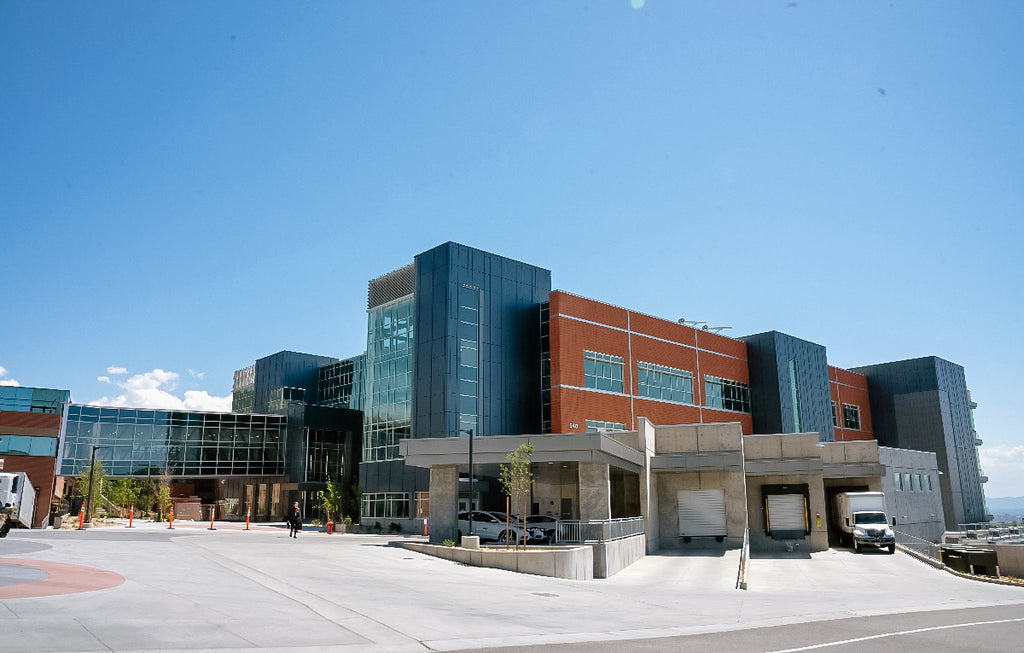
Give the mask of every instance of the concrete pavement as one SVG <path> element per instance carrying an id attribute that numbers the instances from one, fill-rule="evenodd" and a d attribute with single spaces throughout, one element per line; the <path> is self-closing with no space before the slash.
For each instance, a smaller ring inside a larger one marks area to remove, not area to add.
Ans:
<path id="1" fill-rule="evenodd" d="M 235 525 L 177 524 L 173 532 L 164 525 L 135 522 L 138 528 L 100 528 L 83 531 L 14 531 L 0 543 L 0 558 L 41 563 L 33 567 L 0 563 L 0 589 L 10 594 L 40 581 L 48 563 L 79 565 L 124 578 L 123 583 L 86 592 L 0 600 L 1 651 L 170 651 L 174 650 L 391 651 L 453 650 L 568 642 L 609 642 L 715 632 L 860 616 L 998 605 L 1024 605 L 1024 588 L 999 586 L 957 578 L 903 555 L 858 555 L 842 550 L 752 559 L 748 591 L 734 590 L 737 555 L 649 556 L 608 580 L 572 581 L 463 566 L 391 546 L 401 536 L 327 535 L 306 531 L 293 541 L 283 528 L 267 526 L 246 533 Z"/>

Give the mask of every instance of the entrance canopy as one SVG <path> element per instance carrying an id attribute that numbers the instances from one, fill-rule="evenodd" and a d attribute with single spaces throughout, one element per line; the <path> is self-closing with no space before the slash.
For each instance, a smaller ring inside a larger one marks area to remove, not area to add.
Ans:
<path id="1" fill-rule="evenodd" d="M 560 462 L 589 462 L 605 464 L 639 474 L 643 467 L 644 457 L 638 448 L 622 441 L 637 438 L 636 432 L 610 433 L 588 433 L 484 436 L 473 438 L 473 454 L 474 464 L 507 464 L 507 454 L 525 443 L 534 444 L 535 450 L 531 460 L 535 463 Z M 440 465 L 468 465 L 469 437 L 405 439 L 400 442 L 399 446 L 406 465 L 429 468 Z"/>

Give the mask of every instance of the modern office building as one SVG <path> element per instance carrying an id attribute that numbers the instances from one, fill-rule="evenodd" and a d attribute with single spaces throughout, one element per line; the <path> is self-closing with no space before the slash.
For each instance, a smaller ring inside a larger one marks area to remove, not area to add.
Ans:
<path id="1" fill-rule="evenodd" d="M 0 458 L 3 462 L 0 471 L 7 472 L 25 472 L 36 491 L 36 508 L 32 520 L 33 526 L 41 526 L 46 519 L 54 499 L 57 453 L 62 414 L 70 396 L 70 391 L 44 388 L 0 386 Z"/>
<path id="2" fill-rule="evenodd" d="M 397 445 L 404 438 L 468 437 L 505 433 L 537 432 L 540 427 L 540 307 L 550 292 L 549 270 L 451 242 L 416 255 L 412 264 L 371 281 L 368 290 L 368 334 L 365 367 L 363 458 L 360 467 L 364 518 L 424 518 L 429 511 L 427 472 L 404 465 Z M 497 495 L 496 485 L 480 484 L 484 491 Z"/>
<path id="3" fill-rule="evenodd" d="M 963 524 L 989 521 L 982 484 L 987 481 L 980 467 L 977 448 L 982 442 L 975 430 L 973 412 L 976 405 L 970 397 L 963 366 L 932 356 L 867 366 L 853 370 L 867 378 L 875 437 L 882 446 L 932 452 L 937 456 L 946 527 L 953 531 Z"/>
<path id="4" fill-rule="evenodd" d="M 662 426 L 735 424 L 743 436 L 816 435 L 820 443 L 877 442 L 885 446 L 858 478 L 849 475 L 856 465 L 830 477 L 827 460 L 819 481 L 824 497 L 844 489 L 880 489 L 883 475 L 892 492 L 931 492 L 942 487 L 948 525 L 984 518 L 984 501 L 977 465 L 976 445 L 962 368 L 936 358 L 928 365 L 904 362 L 847 370 L 828 365 L 826 347 L 775 330 L 734 339 L 698 323 L 659 318 L 552 289 L 549 270 L 449 241 L 415 256 L 411 263 L 368 283 L 366 352 L 346 359 L 281 351 L 236 372 L 231 416 L 208 416 L 215 434 L 228 422 L 277 415 L 283 444 L 275 459 L 283 468 L 256 481 L 242 480 L 231 497 L 268 507 L 255 513 L 271 515 L 281 500 L 310 502 L 327 478 L 342 478 L 346 487 L 360 486 L 362 520 L 395 521 L 417 532 L 430 512 L 430 466 L 407 465 L 400 448 L 403 441 L 551 434 L 638 432 L 641 423 Z M 532 510 L 579 519 L 582 496 L 563 493 L 580 460 L 538 468 Z M 468 464 L 458 468 L 457 506 L 503 509 L 496 467 L 475 469 L 472 498 Z M 621 516 L 637 505 L 635 468 L 610 471 L 611 514 Z M 932 497 L 906 495 L 903 512 L 934 511 Z M 929 460 L 899 454 L 904 448 L 935 453 L 943 476 L 929 474 Z M 251 473 L 218 467 L 223 458 L 206 458 L 212 475 Z M 908 518 L 929 533 L 935 525 L 917 513 Z M 183 459 L 171 458 L 161 462 L 186 474 Z M 83 406 L 71 422 L 85 429 Z M 117 414 L 110 423 L 131 423 L 132 418 Z M 213 456 L 220 450 L 200 431 Z M 72 452 L 70 460 L 80 461 L 84 449 Z M 937 430 L 921 421 L 920 415 L 939 425 Z M 686 458 L 704 465 L 709 457 Z"/>

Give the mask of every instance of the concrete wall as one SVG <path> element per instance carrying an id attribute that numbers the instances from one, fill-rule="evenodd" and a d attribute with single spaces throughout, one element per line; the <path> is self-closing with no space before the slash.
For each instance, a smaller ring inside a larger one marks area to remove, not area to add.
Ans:
<path id="1" fill-rule="evenodd" d="M 593 578 L 608 578 L 645 556 L 646 552 L 646 538 L 643 534 L 635 536 L 591 545 L 593 550 Z"/>
<path id="2" fill-rule="evenodd" d="M 939 542 L 944 530 L 944 515 L 938 470 L 937 455 L 931 452 L 879 447 L 880 460 L 887 470 L 882 479 L 882 490 L 885 494 L 887 515 L 897 518 L 896 530 L 932 542 Z M 896 473 L 916 475 L 930 477 L 930 491 L 923 488 L 919 490 L 901 488 L 897 491 L 894 477 Z"/>
<path id="3" fill-rule="evenodd" d="M 494 568 L 523 573 L 575 580 L 592 580 L 594 576 L 594 550 L 589 546 L 570 548 L 533 549 L 518 551 L 502 549 L 468 549 L 457 547 L 449 547 L 413 542 L 402 542 L 401 546 L 408 549 L 473 566 Z"/>
<path id="4" fill-rule="evenodd" d="M 993 545 L 996 552 L 1000 574 L 1004 576 L 1012 576 L 1016 578 L 1024 578 L 1024 544 L 997 544 Z"/>

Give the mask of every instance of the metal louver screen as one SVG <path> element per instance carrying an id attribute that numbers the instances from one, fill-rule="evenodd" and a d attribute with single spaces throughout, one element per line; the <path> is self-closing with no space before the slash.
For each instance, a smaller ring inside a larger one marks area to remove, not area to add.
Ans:
<path id="1" fill-rule="evenodd" d="M 805 507 L 805 497 L 801 494 L 787 494 L 783 495 L 768 495 L 767 500 L 767 508 L 770 532 L 785 531 L 796 531 L 805 532 L 806 528 Z"/>
<path id="2" fill-rule="evenodd" d="M 416 281 L 415 264 L 411 264 L 372 280 L 368 283 L 368 310 L 408 295 L 414 294 Z"/>
<path id="3" fill-rule="evenodd" d="M 726 536 L 726 515 L 724 489 L 709 489 L 705 490 L 678 491 L 677 495 L 678 503 L 680 537 L 721 537 Z"/>

